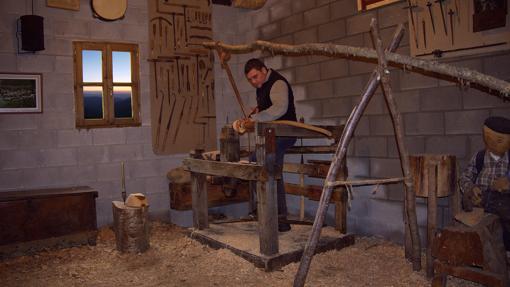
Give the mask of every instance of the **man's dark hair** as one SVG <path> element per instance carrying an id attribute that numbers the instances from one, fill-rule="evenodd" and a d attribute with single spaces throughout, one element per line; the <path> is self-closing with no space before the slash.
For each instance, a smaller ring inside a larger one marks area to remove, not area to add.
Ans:
<path id="1" fill-rule="evenodd" d="M 244 69 L 245 75 L 247 74 L 253 69 L 259 70 L 259 71 L 263 69 L 261 68 L 267 68 L 263 62 L 259 59 L 255 58 L 252 58 L 246 62 Z"/>

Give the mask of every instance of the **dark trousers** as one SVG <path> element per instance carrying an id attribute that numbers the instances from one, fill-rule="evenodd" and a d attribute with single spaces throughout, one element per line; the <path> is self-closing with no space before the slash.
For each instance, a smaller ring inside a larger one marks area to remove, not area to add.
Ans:
<path id="1" fill-rule="evenodd" d="M 277 169 L 280 173 L 283 169 L 284 157 L 286 150 L 293 146 L 296 142 L 296 138 L 288 137 L 277 137 L 276 140 L 275 162 L 277 166 Z M 278 213 L 279 217 L 284 218 L 287 216 L 287 211 L 286 196 L 285 192 L 283 179 L 279 179 L 281 180 L 277 180 L 277 203 Z M 250 156 L 250 161 L 256 161 L 256 153 L 252 153 Z"/>
<path id="2" fill-rule="evenodd" d="M 507 251 L 510 251 L 510 192 L 500 192 L 492 190 L 488 190 L 483 192 L 482 199 L 482 204 L 484 208 L 485 212 L 491 213 L 499 216 L 503 231 L 503 238 L 505 247 Z"/>

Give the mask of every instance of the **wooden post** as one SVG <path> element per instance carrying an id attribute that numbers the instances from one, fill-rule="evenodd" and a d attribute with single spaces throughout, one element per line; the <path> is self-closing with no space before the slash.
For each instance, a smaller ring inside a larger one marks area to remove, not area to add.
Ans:
<path id="1" fill-rule="evenodd" d="M 438 185 L 439 181 L 437 176 L 438 174 L 438 165 L 431 165 L 427 167 L 428 179 L 428 188 L 427 211 L 427 239 L 426 262 L 426 273 L 428 278 L 432 278 L 434 274 L 433 261 L 431 246 L 435 236 L 437 221 L 437 197 Z"/>
<path id="2" fill-rule="evenodd" d="M 427 238 L 426 261 L 426 269 L 427 277 L 432 278 L 434 275 L 432 252 L 431 248 L 435 235 L 437 227 L 437 198 L 449 196 L 454 192 L 455 186 L 455 171 L 456 161 L 455 156 L 449 155 L 443 155 L 426 154 L 422 155 L 413 155 L 409 156 L 410 171 L 415 189 L 416 197 L 427 197 Z"/>
<path id="3" fill-rule="evenodd" d="M 205 229 L 209 227 L 208 222 L 208 200 L 206 175 L 201 173 L 191 172 L 191 182 L 192 198 L 193 220 L 193 227 L 200 230 Z M 201 158 L 201 151 L 196 151 L 190 154 L 190 157 L 195 158 Z"/>
<path id="4" fill-rule="evenodd" d="M 347 191 L 344 189 L 336 192 L 340 192 L 340 200 L 336 202 L 335 203 L 335 229 L 339 231 L 340 233 L 345 234 L 347 233 Z"/>
<path id="5" fill-rule="evenodd" d="M 124 204 L 124 202 L 118 201 L 112 201 L 112 207 L 114 223 L 114 228 L 116 240 L 116 247 L 120 252 L 139 253 L 146 251 L 150 247 L 149 238 L 148 206 L 138 207 L 129 207 Z"/>
<path id="6" fill-rule="evenodd" d="M 278 221 L 277 202 L 276 181 L 275 177 L 276 173 L 276 153 L 275 134 L 273 129 L 267 128 L 261 131 L 259 123 L 257 126 L 257 139 L 256 143 L 257 163 L 265 168 L 268 176 L 267 181 L 257 181 L 257 191 L 258 207 L 257 211 L 259 230 L 260 253 L 266 255 L 273 255 L 279 253 L 278 236 Z"/>

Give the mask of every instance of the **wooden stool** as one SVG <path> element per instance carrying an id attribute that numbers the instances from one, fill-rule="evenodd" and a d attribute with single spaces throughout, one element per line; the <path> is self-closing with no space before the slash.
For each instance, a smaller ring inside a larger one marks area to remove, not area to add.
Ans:
<path id="1" fill-rule="evenodd" d="M 447 274 L 468 280 L 480 283 L 486 286 L 507 286 L 508 279 L 507 275 L 506 254 L 503 242 L 503 233 L 501 225 L 497 216 L 492 214 L 486 214 L 478 224 L 472 227 L 461 225 L 444 228 L 441 232 L 436 235 L 432 245 L 432 254 L 435 258 L 434 263 L 434 267 L 435 275 L 432 281 L 432 286 L 446 286 Z"/>
<path id="2" fill-rule="evenodd" d="M 416 196 L 427 198 L 427 239 L 426 262 L 426 269 L 427 277 L 431 278 L 434 274 L 433 263 L 431 252 L 431 244 L 435 235 L 437 223 L 437 197 L 444 197 L 454 194 L 451 198 L 450 205 L 453 211 L 452 218 L 458 212 L 459 198 L 455 188 L 456 172 L 456 161 L 455 156 L 449 155 L 440 155 L 426 154 L 424 155 L 413 155 L 409 156 L 411 173 L 413 177 L 413 181 L 415 189 Z"/>

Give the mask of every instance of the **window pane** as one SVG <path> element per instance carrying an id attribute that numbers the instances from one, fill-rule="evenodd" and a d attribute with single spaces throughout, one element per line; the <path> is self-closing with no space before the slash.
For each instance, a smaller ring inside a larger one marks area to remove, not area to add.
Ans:
<path id="1" fill-rule="evenodd" d="M 85 119 L 103 119 L 103 91 L 101 86 L 83 86 L 83 94 L 84 116 Z"/>
<path id="2" fill-rule="evenodd" d="M 102 82 L 102 51 L 90 50 L 83 50 L 82 53 L 83 77 L 83 82 Z"/>
<path id="3" fill-rule="evenodd" d="M 132 118 L 132 88 L 130 87 L 118 86 L 114 86 L 113 90 L 114 104 L 114 108 L 115 118 Z"/>
<path id="4" fill-rule="evenodd" d="M 112 54 L 113 81 L 115 83 L 131 83 L 131 52 L 125 52 L 113 51 Z"/>

